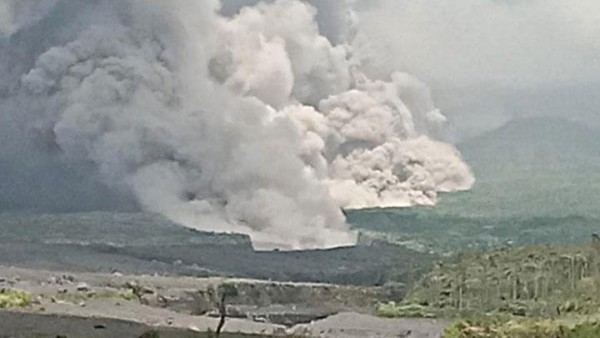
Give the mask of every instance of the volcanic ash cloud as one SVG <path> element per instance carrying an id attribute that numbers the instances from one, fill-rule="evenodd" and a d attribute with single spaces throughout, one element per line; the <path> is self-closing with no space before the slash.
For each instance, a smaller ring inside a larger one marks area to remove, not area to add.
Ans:
<path id="1" fill-rule="evenodd" d="M 204 230 L 250 234 L 257 248 L 301 249 L 330 247 L 353 244 L 357 236 L 348 229 L 340 208 L 351 208 L 434 205 L 437 192 L 469 189 L 474 181 L 470 170 L 452 146 L 434 139 L 447 120 L 433 105 L 427 86 L 408 74 L 396 72 L 383 79 L 368 79 L 353 54 L 351 42 L 334 45 L 320 33 L 314 8 L 299 1 L 285 0 L 244 8 L 234 17 L 219 16 L 217 1 L 94 1 L 87 4 L 65 1 L 39 1 L 20 11 L 45 14 L 40 18 L 25 21 L 13 14 L 11 27 L 0 32 L 0 83 L 0 109 L 28 135 L 61 150 L 55 155 L 74 163 L 93 162 L 103 180 L 115 189 L 133 194 L 143 209 L 164 215 L 186 226 Z M 31 61 L 19 57 L 23 54 L 32 55 Z"/>

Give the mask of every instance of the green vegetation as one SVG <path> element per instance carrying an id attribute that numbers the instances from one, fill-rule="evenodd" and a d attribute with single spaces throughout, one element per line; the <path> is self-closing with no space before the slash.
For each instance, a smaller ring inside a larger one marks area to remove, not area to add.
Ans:
<path id="1" fill-rule="evenodd" d="M 516 248 L 507 248 L 489 252 L 460 254 L 440 262 L 414 286 L 402 303 L 379 304 L 377 314 L 383 317 L 436 317 L 455 318 L 454 322 L 445 331 L 443 338 L 534 338 L 538 337 L 571 338 L 600 337 L 600 242 L 594 242 L 589 245 L 577 246 L 536 246 Z"/>
<path id="2" fill-rule="evenodd" d="M 133 289 L 121 290 L 116 290 L 104 290 L 96 292 L 87 292 L 66 293 L 58 294 L 54 296 L 55 299 L 67 302 L 73 303 L 77 303 L 91 299 L 98 300 L 102 300 L 121 299 L 127 301 L 133 301 L 139 299 L 138 295 L 134 293 Z"/>
<path id="3" fill-rule="evenodd" d="M 354 229 L 360 232 L 362 241 L 374 239 L 388 242 L 421 252 L 430 252 L 449 256 L 462 252 L 477 252 L 509 247 L 553 244 L 568 245 L 578 245 L 589 241 L 590 235 L 598 230 L 599 219 L 593 217 L 573 216 L 537 216 L 533 217 L 520 215 L 504 216 L 477 215 L 454 213 L 441 206 L 434 208 L 395 209 L 348 211 L 348 219 Z M 453 195 L 446 198 L 457 199 L 462 197 Z M 470 194 L 468 193 L 458 193 L 457 195 Z"/>
<path id="4" fill-rule="evenodd" d="M 409 292 L 406 301 L 436 309 L 439 315 L 450 316 L 460 313 L 476 311 L 480 313 L 504 313 L 519 316 L 529 316 L 549 318 L 566 314 L 588 315 L 597 313 L 600 308 L 600 245 L 595 243 L 587 246 L 559 247 L 549 246 L 513 248 L 478 254 L 463 254 L 444 262 L 440 262 Z"/>
<path id="5" fill-rule="evenodd" d="M 2 289 L 0 292 L 0 309 L 19 308 L 26 307 L 31 304 L 31 296 L 29 293 L 21 291 Z"/>
<path id="6" fill-rule="evenodd" d="M 436 316 L 435 312 L 430 312 L 428 308 L 424 306 L 417 304 L 397 304 L 394 302 L 390 302 L 388 303 L 383 303 L 378 305 L 376 312 L 378 316 L 388 318 L 435 318 Z"/>
<path id="7" fill-rule="evenodd" d="M 447 328 L 443 334 L 442 338 L 545 338 L 549 337 L 556 338 L 588 338 L 600 336 L 600 324 L 594 321 L 584 321 L 573 324 L 569 324 L 561 320 L 522 318 L 484 316 L 467 319 L 463 319 L 457 320 Z"/>
<path id="8" fill-rule="evenodd" d="M 600 242 L 596 241 L 588 245 L 574 246 L 535 246 L 515 248 L 506 248 L 487 252 L 459 254 L 439 262 L 412 288 L 402 303 L 379 304 L 376 313 L 383 317 L 416 317 L 429 318 L 434 317 L 455 318 L 454 322 L 445 331 L 443 338 L 579 338 L 600 337 Z"/>

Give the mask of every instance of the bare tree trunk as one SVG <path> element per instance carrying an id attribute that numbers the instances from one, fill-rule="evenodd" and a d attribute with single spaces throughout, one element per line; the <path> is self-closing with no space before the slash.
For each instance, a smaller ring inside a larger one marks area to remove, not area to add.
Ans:
<path id="1" fill-rule="evenodd" d="M 221 296 L 220 305 L 219 303 L 220 316 L 220 320 L 217 327 L 215 334 L 215 337 L 217 338 L 219 337 L 226 320 L 226 295 L 224 292 Z"/>

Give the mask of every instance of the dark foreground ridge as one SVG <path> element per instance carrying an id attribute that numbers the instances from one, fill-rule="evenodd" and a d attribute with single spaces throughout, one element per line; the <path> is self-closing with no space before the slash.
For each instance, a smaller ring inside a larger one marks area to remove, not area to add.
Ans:
<path id="1" fill-rule="evenodd" d="M 411 284 L 424 272 L 428 270 L 435 258 L 431 255 L 414 251 L 397 245 L 379 241 L 364 242 L 354 247 L 320 250 L 286 252 L 280 251 L 254 251 L 248 237 L 240 235 L 222 235 L 199 232 L 176 225 L 158 216 L 147 214 L 86 213 L 82 214 L 42 215 L 4 215 L 0 220 L 0 259 L 1 265 L 57 270 L 111 273 L 115 271 L 130 274 L 152 274 L 183 275 L 199 277 L 217 276 L 249 278 L 280 281 L 330 283 L 334 284 L 376 286 L 393 285 L 403 293 L 402 286 Z"/>

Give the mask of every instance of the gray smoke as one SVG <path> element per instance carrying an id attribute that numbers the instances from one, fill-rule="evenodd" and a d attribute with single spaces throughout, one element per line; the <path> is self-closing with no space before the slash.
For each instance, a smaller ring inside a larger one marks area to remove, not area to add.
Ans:
<path id="1" fill-rule="evenodd" d="M 356 235 L 348 229 L 340 208 L 434 205 L 437 192 L 469 189 L 475 179 L 453 146 L 435 140 L 447 120 L 434 105 L 427 85 L 406 73 L 392 72 L 375 81 L 362 71 L 363 56 L 357 55 L 351 43 L 359 29 L 354 8 L 350 3 L 337 7 L 339 24 L 330 27 L 331 40 L 321 34 L 314 7 L 296 0 L 281 0 L 242 8 L 236 15 L 222 16 L 218 0 L 167 2 L 158 0 L 94 1 L 57 0 L 53 1 L 4 1 L 1 6 L 0 109 L 10 146 L 1 147 L 5 153 L 18 149 L 18 157 L 42 156 L 68 167 L 89 168 L 89 177 L 97 177 L 121 196 L 132 195 L 143 210 L 160 213 L 185 226 L 212 231 L 249 233 L 256 247 L 292 249 L 330 247 L 355 243 Z"/>

